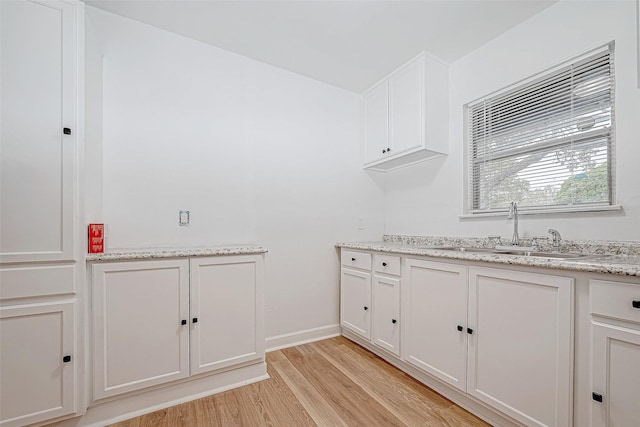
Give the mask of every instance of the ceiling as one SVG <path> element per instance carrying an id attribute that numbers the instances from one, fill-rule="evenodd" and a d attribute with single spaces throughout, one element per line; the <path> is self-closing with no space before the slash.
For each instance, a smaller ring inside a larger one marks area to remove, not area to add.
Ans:
<path id="1" fill-rule="evenodd" d="M 359 0 L 347 1 L 320 1 L 304 0 L 272 1 L 154 0 L 84 0 L 87 4 L 219 47 L 248 57 L 352 91 L 360 93 L 402 64 L 424 50 L 450 63 L 471 52 L 495 37 L 548 7 L 558 0 L 444 0 L 402 1 L 398 0 L 376 1 Z"/>

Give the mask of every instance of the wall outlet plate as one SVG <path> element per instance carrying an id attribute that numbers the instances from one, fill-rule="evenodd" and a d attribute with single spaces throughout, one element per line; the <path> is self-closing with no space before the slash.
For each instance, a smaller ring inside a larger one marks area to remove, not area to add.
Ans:
<path id="1" fill-rule="evenodd" d="M 188 210 L 180 210 L 179 213 L 179 225 L 182 226 L 188 226 L 190 221 L 190 211 Z"/>

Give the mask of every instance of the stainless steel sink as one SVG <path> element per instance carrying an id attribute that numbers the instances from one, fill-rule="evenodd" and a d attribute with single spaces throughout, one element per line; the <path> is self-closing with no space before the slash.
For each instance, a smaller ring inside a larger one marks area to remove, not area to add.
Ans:
<path id="1" fill-rule="evenodd" d="M 451 246 L 449 247 L 428 247 L 427 249 L 441 250 L 450 251 L 460 252 L 479 253 L 500 253 L 494 249 L 490 248 L 486 248 L 464 247 L 455 247 Z"/>
<path id="2" fill-rule="evenodd" d="M 549 252 L 529 251 L 525 251 L 511 250 L 509 251 L 497 251 L 494 253 L 499 253 L 513 255 L 532 257 L 546 258 L 557 259 L 566 259 L 564 260 L 587 258 L 602 257 L 603 255 L 586 254 L 576 253 L 561 253 Z"/>
<path id="3" fill-rule="evenodd" d="M 448 247 L 430 247 L 429 249 L 449 251 L 475 253 L 485 253 L 496 254 L 513 255 L 531 257 L 567 260 L 589 258 L 598 258 L 606 255 L 585 254 L 577 253 L 566 253 L 546 252 L 514 249 L 504 250 L 489 248 L 459 247 L 450 246 Z"/>

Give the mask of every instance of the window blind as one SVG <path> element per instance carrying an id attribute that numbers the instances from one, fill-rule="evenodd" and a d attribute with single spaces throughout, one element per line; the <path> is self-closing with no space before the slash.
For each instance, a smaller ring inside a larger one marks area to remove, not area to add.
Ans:
<path id="1" fill-rule="evenodd" d="M 551 71 L 535 76 L 524 83 L 506 89 L 469 104 L 467 110 L 469 185 L 469 211 L 474 214 L 508 209 L 511 201 L 516 201 L 520 208 L 541 209 L 612 204 L 613 185 L 614 73 L 613 48 L 612 44 L 565 63 Z"/>

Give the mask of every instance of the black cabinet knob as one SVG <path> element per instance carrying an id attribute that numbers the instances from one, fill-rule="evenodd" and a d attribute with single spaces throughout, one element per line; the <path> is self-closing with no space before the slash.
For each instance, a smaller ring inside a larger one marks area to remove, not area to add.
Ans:
<path id="1" fill-rule="evenodd" d="M 386 267 L 387 265 L 386 261 L 385 263 L 384 261 L 382 264 L 383 267 Z"/>
<path id="2" fill-rule="evenodd" d="M 603 396 L 600 394 L 593 392 L 592 395 L 592 399 L 595 401 L 599 402 L 603 402 Z"/>
<path id="3" fill-rule="evenodd" d="M 365 306 L 363 307 L 366 312 L 369 308 L 368 306 L 367 306 Z"/>
<path id="4" fill-rule="evenodd" d="M 632 306 L 633 308 L 637 308 L 640 309 L 640 300 L 635 300 L 633 301 L 632 302 Z"/>
<path id="5" fill-rule="evenodd" d="M 193 323 L 197 323 L 198 322 L 198 318 L 196 317 L 195 316 L 192 320 Z"/>
<path id="6" fill-rule="evenodd" d="M 396 319 L 392 319 L 392 324 L 396 324 L 397 322 L 397 320 Z"/>
<path id="7" fill-rule="evenodd" d="M 187 320 L 186 319 L 182 319 L 184 320 L 181 320 L 181 325 L 185 325 L 187 324 Z"/>
<path id="8" fill-rule="evenodd" d="M 70 362 L 71 360 L 71 356 L 69 355 L 65 355 L 63 358 L 63 362 L 66 363 Z"/>
<path id="9" fill-rule="evenodd" d="M 387 148 L 387 152 L 390 152 L 392 150 L 389 148 Z"/>
<path id="10" fill-rule="evenodd" d="M 457 330 L 461 332 L 462 330 L 463 332 L 463 326 L 459 325 L 457 325 Z"/>
<path id="11" fill-rule="evenodd" d="M 63 133 L 66 135 L 71 135 L 71 129 L 66 127 L 64 128 L 63 129 Z"/>
<path id="12" fill-rule="evenodd" d="M 387 150 L 383 149 L 382 152 L 383 154 L 387 152 Z"/>
<path id="13" fill-rule="evenodd" d="M 467 333 L 469 334 L 473 334 L 473 329 L 469 328 L 467 328 Z"/>
<path id="14" fill-rule="evenodd" d="M 352 261 L 356 261 L 356 258 L 352 257 L 351 259 Z"/>

